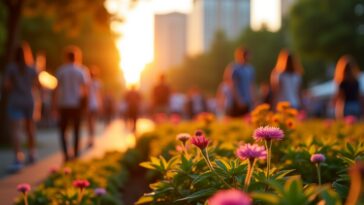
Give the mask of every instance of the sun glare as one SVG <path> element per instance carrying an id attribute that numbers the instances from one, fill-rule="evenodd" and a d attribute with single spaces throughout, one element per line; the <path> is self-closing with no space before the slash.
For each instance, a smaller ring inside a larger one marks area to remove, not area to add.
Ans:
<path id="1" fill-rule="evenodd" d="M 128 1 L 112 0 L 108 0 L 105 5 L 109 12 L 116 14 L 120 13 L 124 20 L 122 23 L 116 22 L 112 22 L 111 27 L 115 32 L 121 34 L 121 37 L 117 39 L 116 44 L 121 56 L 120 68 L 122 69 L 125 81 L 127 86 L 134 85 L 138 85 L 140 80 L 140 75 L 147 64 L 153 61 L 154 43 L 153 44 L 154 36 L 154 13 L 164 13 L 174 11 L 188 12 L 191 5 L 191 0 L 166 0 L 140 1 L 134 8 L 128 8 L 126 2 Z"/>
<path id="2" fill-rule="evenodd" d="M 138 85 L 140 80 L 140 76 L 146 64 L 150 63 L 153 59 L 153 36 L 151 35 L 152 31 L 152 14 L 146 5 L 141 2 L 138 6 L 128 12 L 128 14 L 122 27 L 121 36 L 117 41 L 117 46 L 121 56 L 120 68 L 122 69 L 123 73 L 127 86 L 134 85 Z"/>
<path id="3" fill-rule="evenodd" d="M 251 22 L 251 26 L 254 30 L 258 30 L 261 29 L 262 25 L 266 25 L 269 31 L 278 31 L 281 25 L 280 6 L 279 0 L 253 0 L 252 2 L 251 0 L 252 5 L 251 7 L 252 11 Z"/>

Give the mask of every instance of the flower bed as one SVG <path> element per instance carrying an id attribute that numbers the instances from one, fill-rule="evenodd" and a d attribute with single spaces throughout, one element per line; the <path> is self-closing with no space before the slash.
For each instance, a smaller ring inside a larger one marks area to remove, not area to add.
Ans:
<path id="1" fill-rule="evenodd" d="M 126 189 L 125 185 L 132 171 L 138 168 L 138 164 L 148 158 L 148 152 L 149 138 L 146 137 L 139 140 L 135 148 L 128 149 L 125 153 L 115 152 L 106 153 L 102 159 L 94 159 L 90 161 L 77 161 L 69 163 L 62 167 L 50 167 L 50 173 L 43 183 L 30 192 L 31 187 L 27 184 L 19 184 L 18 189 L 21 195 L 17 200 L 16 204 L 21 205 L 25 204 L 34 205 L 61 205 L 66 204 L 89 205 L 93 204 L 102 205 L 120 205 L 124 204 L 121 193 L 122 189 Z"/>
<path id="2" fill-rule="evenodd" d="M 52 169 L 49 177 L 38 187 L 28 194 L 29 187 L 23 185 L 17 188 L 24 197 L 20 197 L 17 204 L 24 204 L 26 199 L 29 204 L 85 204 L 123 204 L 121 189 L 128 189 L 126 182 L 139 168 L 139 164 L 149 170 L 145 176 L 150 182 L 151 192 L 141 196 L 137 204 L 179 204 L 188 205 L 205 204 L 212 205 L 235 204 L 239 205 L 252 204 L 328 204 L 338 205 L 345 201 L 349 204 L 358 204 L 358 191 L 361 187 L 363 166 L 358 162 L 364 158 L 364 137 L 363 124 L 358 122 L 353 117 L 341 121 L 323 120 L 300 121 L 298 112 L 285 104 L 280 104 L 276 112 L 271 112 L 266 105 L 260 106 L 248 118 L 217 121 L 211 114 L 202 114 L 196 121 L 190 122 L 160 124 L 154 131 L 142 135 L 139 139 L 136 147 L 124 153 L 108 153 L 104 158 L 86 162 L 71 163 L 62 168 Z"/>
<path id="3" fill-rule="evenodd" d="M 151 160 L 140 164 L 151 171 L 148 174 L 152 191 L 141 197 L 137 204 L 207 204 L 225 204 L 217 201 L 230 198 L 221 199 L 220 195 L 232 195 L 231 199 L 249 197 L 253 204 L 341 204 L 345 201 L 355 200 L 355 194 L 349 194 L 350 178 L 348 172 L 349 166 L 354 170 L 360 170 L 362 165 L 355 162 L 362 160 L 364 156 L 364 135 L 363 124 L 349 118 L 342 121 L 320 120 L 301 121 L 297 119 L 298 113 L 286 104 L 280 104 L 276 112 L 271 112 L 266 105 L 261 106 L 252 112 L 251 118 L 245 118 L 241 120 L 226 120 L 222 122 L 211 121 L 211 116 L 203 116 L 196 122 L 187 122 L 179 125 L 167 124 L 160 125 L 154 132 L 147 135 L 153 138 L 150 144 L 151 154 Z M 249 200 L 240 200 L 239 205 L 250 204 Z M 225 194 L 221 194 L 221 190 L 227 190 Z M 272 127 L 260 127 L 268 124 Z M 187 140 L 189 133 L 192 139 Z M 352 188 L 351 193 L 356 191 Z"/>

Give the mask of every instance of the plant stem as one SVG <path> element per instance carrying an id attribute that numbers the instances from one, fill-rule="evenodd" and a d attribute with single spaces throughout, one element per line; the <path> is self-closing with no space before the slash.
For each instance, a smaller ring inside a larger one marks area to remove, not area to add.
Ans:
<path id="1" fill-rule="evenodd" d="M 97 205 L 100 205 L 100 197 L 98 197 L 97 201 Z"/>
<path id="2" fill-rule="evenodd" d="M 28 205 L 28 196 L 26 191 L 24 194 L 24 201 L 25 205 Z"/>
<path id="3" fill-rule="evenodd" d="M 271 154 L 272 140 L 265 140 L 265 146 L 267 151 L 268 149 L 267 156 L 267 171 L 266 169 L 267 173 L 266 171 L 267 182 L 269 180 L 270 176 L 270 172 L 271 158 Z"/>
<path id="4" fill-rule="evenodd" d="M 249 187 L 253 171 L 256 161 L 255 159 L 253 160 L 249 159 L 248 164 L 248 168 L 247 173 L 244 184 L 244 191 L 247 191 L 248 187 Z"/>
<path id="5" fill-rule="evenodd" d="M 183 147 L 183 152 L 185 155 L 187 159 L 189 157 L 186 146 L 186 142 L 184 142 L 182 143 Z"/>
<path id="6" fill-rule="evenodd" d="M 320 168 L 320 164 L 318 163 L 316 163 L 316 167 L 318 180 L 318 184 L 321 185 L 321 177 Z"/>
<path id="7" fill-rule="evenodd" d="M 83 188 L 80 188 L 79 190 L 78 203 L 80 204 L 82 200 L 83 194 Z"/>
<path id="8" fill-rule="evenodd" d="M 231 185 L 227 184 L 221 176 L 217 174 L 212 165 L 209 159 L 207 148 L 203 149 L 205 150 L 201 150 L 201 152 L 208 166 L 212 173 L 214 173 L 221 182 L 228 187 L 231 187 Z"/>

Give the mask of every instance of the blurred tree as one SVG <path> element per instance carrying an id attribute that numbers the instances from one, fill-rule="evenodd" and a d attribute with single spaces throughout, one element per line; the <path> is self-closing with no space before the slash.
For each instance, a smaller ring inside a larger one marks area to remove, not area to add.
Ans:
<path id="1" fill-rule="evenodd" d="M 10 61 L 15 45 L 19 42 L 25 40 L 29 42 L 34 51 L 41 51 L 47 54 L 47 67 L 53 71 L 62 63 L 63 59 L 62 51 L 65 45 L 74 44 L 80 47 L 83 51 L 84 57 L 84 61 L 86 65 L 96 65 L 100 67 L 102 80 L 107 83 L 106 87 L 113 87 L 113 90 L 117 90 L 116 86 L 120 87 L 119 79 L 120 71 L 118 67 L 119 61 L 119 56 L 114 42 L 115 38 L 114 34 L 110 30 L 110 21 L 116 19 L 116 17 L 108 13 L 104 6 L 105 0 L 76 0 L 2 0 L 0 3 L 0 20 L 5 20 L 0 22 L 0 45 L 5 45 L 3 50 L 0 50 L 0 75 L 3 74 L 5 65 Z M 6 99 L 6 95 L 2 94 L 0 108 L 0 134 L 1 132 L 0 143 L 7 140 L 5 111 Z"/>
<path id="2" fill-rule="evenodd" d="M 341 54 L 352 54 L 358 61 L 362 68 L 364 65 L 364 59 L 362 56 L 364 49 L 364 0 L 352 0 L 348 1 L 344 0 L 299 0 L 292 8 L 290 16 L 290 29 L 293 40 L 293 47 L 304 57 L 315 59 L 322 59 L 329 62 L 335 62 Z"/>
<path id="3" fill-rule="evenodd" d="M 2 52 L 3 53 L 4 48 L 5 46 L 4 44 L 6 36 L 5 33 L 6 32 L 5 27 L 6 12 L 5 8 L 3 4 L 0 4 L 0 56 Z"/>
<path id="4" fill-rule="evenodd" d="M 183 64 L 174 68 L 168 69 L 167 75 L 171 82 L 173 82 L 173 85 L 176 89 L 186 91 L 192 86 L 196 86 L 202 90 L 209 93 L 214 93 L 219 83 L 222 79 L 222 74 L 228 62 L 233 58 L 231 53 L 233 49 L 231 42 L 228 41 L 225 35 L 222 31 L 218 31 L 215 35 L 214 40 L 211 47 L 207 53 L 192 57 L 186 58 Z"/>

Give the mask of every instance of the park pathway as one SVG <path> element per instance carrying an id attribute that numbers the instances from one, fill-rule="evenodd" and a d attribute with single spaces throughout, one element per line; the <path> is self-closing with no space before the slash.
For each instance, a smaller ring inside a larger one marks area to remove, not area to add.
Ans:
<path id="1" fill-rule="evenodd" d="M 25 167 L 21 172 L 5 177 L 0 180 L 0 205 L 12 205 L 15 199 L 18 195 L 16 188 L 17 184 L 22 183 L 28 183 L 35 187 L 40 183 L 48 176 L 50 167 L 62 165 L 62 155 L 60 151 L 39 161 L 33 165 Z M 125 151 L 129 148 L 134 146 L 136 141 L 134 134 L 131 133 L 125 129 L 124 123 L 120 120 L 115 120 L 106 127 L 104 132 L 99 136 L 95 138 L 95 144 L 93 148 L 89 150 L 85 150 L 81 157 L 81 160 L 88 160 L 97 157 L 102 157 L 105 152 L 114 150 Z M 139 119 L 137 127 L 137 135 L 150 130 L 154 128 L 154 123 L 147 119 Z"/>

